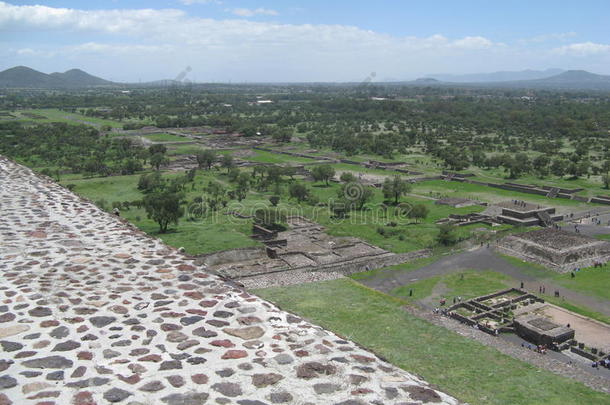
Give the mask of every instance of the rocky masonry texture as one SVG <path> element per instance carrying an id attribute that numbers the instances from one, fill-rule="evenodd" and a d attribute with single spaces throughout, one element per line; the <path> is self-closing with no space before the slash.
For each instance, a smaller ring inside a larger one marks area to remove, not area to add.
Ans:
<path id="1" fill-rule="evenodd" d="M 352 343 L 280 310 L 271 304 L 196 267 L 192 260 L 83 200 L 46 178 L 37 176 L 27 169 L 0 156 L 0 358 L 0 404 L 181 404 L 385 404 L 434 403 L 457 404 L 456 400 L 431 388 L 422 380 L 394 367 Z"/>

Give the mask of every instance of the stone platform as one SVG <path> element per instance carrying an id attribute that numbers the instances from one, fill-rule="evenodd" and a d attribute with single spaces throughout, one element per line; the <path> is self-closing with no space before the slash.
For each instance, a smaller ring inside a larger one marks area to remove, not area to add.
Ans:
<path id="1" fill-rule="evenodd" d="M 353 343 L 284 311 L 257 297 L 206 272 L 190 259 L 76 196 L 65 189 L 0 156 L 0 347 L 0 404 L 55 404 L 88 405 L 109 403 L 178 405 L 219 404 L 261 405 L 268 404 L 340 404 L 344 405 L 430 403 L 458 404 L 456 400 L 429 387 L 426 382 L 393 366 Z"/>
<path id="2" fill-rule="evenodd" d="M 547 228 L 508 236 L 500 241 L 497 247 L 498 251 L 513 256 L 540 264 L 560 272 L 567 272 L 579 268 L 589 267 L 597 263 L 605 263 L 610 261 L 610 243 L 587 236 L 561 230 Z"/>

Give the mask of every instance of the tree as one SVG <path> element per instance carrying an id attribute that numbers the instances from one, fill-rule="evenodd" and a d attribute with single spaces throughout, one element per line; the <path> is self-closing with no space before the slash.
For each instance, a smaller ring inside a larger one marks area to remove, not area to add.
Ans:
<path id="1" fill-rule="evenodd" d="M 155 169 L 155 170 L 159 171 L 161 166 L 165 166 L 169 163 L 169 159 L 164 155 L 160 153 L 155 153 L 157 154 L 152 155 L 150 159 L 150 163 Z"/>
<path id="2" fill-rule="evenodd" d="M 338 192 L 339 199 L 344 202 L 347 210 L 359 210 L 363 209 L 365 204 L 373 198 L 374 194 L 372 189 L 359 183 L 347 183 L 342 185 L 340 190 Z"/>
<path id="3" fill-rule="evenodd" d="M 292 137 L 292 130 L 289 128 L 279 128 L 272 133 L 272 138 L 277 142 L 283 143 L 290 142 L 290 141 Z"/>
<path id="4" fill-rule="evenodd" d="M 585 160 L 584 160 L 580 162 L 570 162 L 567 167 L 567 173 L 573 176 L 573 178 L 577 178 L 582 176 L 588 172 L 589 168 L 589 162 Z"/>
<path id="5" fill-rule="evenodd" d="M 605 173 L 601 176 L 602 180 L 603 184 L 604 184 L 604 188 L 606 189 L 610 188 L 610 175 L 606 173 Z"/>
<path id="6" fill-rule="evenodd" d="M 509 172 L 509 178 L 513 179 L 520 177 L 524 173 L 528 172 L 530 164 L 529 159 L 527 155 L 523 153 L 518 153 L 513 157 L 506 153 L 502 158 L 502 166 L 504 166 L 505 170 Z"/>
<path id="7" fill-rule="evenodd" d="M 557 158 L 552 161 L 551 167 L 550 169 L 552 174 L 559 177 L 563 177 L 566 173 L 568 163 L 569 162 L 564 159 L 560 158 Z"/>
<path id="8" fill-rule="evenodd" d="M 341 182 L 345 183 L 356 182 L 357 180 L 356 176 L 351 172 L 346 172 L 348 171 L 341 173 L 340 178 Z"/>
<path id="9" fill-rule="evenodd" d="M 167 149 L 165 145 L 161 144 L 153 144 L 155 145 L 151 145 L 148 150 L 150 156 L 152 156 L 156 154 L 160 154 L 164 155 L 167 151 Z"/>
<path id="10" fill-rule="evenodd" d="M 416 224 L 417 223 L 419 219 L 425 219 L 428 215 L 429 211 L 428 207 L 422 204 L 415 204 L 407 214 L 409 218 L 414 219 L 415 219 Z"/>
<path id="11" fill-rule="evenodd" d="M 241 201 L 246 198 L 247 194 L 250 189 L 250 176 L 246 173 L 240 173 L 237 178 L 237 184 L 236 193 L 238 201 L 242 202 Z"/>
<path id="12" fill-rule="evenodd" d="M 164 187 L 165 183 L 162 178 L 160 173 L 158 171 L 148 174 L 143 174 L 139 179 L 137 188 L 144 193 L 150 193 L 156 191 L 161 191 Z"/>
<path id="13" fill-rule="evenodd" d="M 169 223 L 175 223 L 177 226 L 179 218 L 183 215 L 184 211 L 180 205 L 180 198 L 177 194 L 166 192 L 158 192 L 149 194 L 144 198 L 143 202 L 148 218 L 153 220 L 159 224 L 160 228 L 160 233 L 166 233 Z"/>
<path id="14" fill-rule="evenodd" d="M 454 226 L 448 224 L 444 224 L 439 226 L 439 233 L 436 238 L 438 243 L 445 246 L 449 246 L 453 245 L 457 242 L 458 238 L 454 231 Z"/>
<path id="15" fill-rule="evenodd" d="M 216 162 L 217 158 L 215 152 L 211 150 L 208 149 L 197 153 L 196 158 L 199 168 L 201 168 L 205 167 L 209 170 L 211 169 L 212 165 Z"/>
<path id="16" fill-rule="evenodd" d="M 549 171 L 548 167 L 550 162 L 550 158 L 548 155 L 544 154 L 545 155 L 540 155 L 535 158 L 534 159 L 532 163 L 533 168 L 537 172 L 540 177 L 544 177 L 548 175 Z"/>
<path id="17" fill-rule="evenodd" d="M 329 165 L 321 165 L 313 168 L 311 173 L 315 181 L 324 181 L 327 187 L 329 185 L 329 181 L 334 177 L 335 171 L 333 167 Z"/>
<path id="18" fill-rule="evenodd" d="M 223 203 L 225 195 L 225 189 L 223 185 L 211 179 L 205 189 L 207 195 L 207 199 L 209 207 L 213 211 L 217 210 Z"/>
<path id="19" fill-rule="evenodd" d="M 274 195 L 269 197 L 269 200 L 273 207 L 276 207 L 278 204 L 280 200 L 280 196 L 276 195 Z"/>
<path id="20" fill-rule="evenodd" d="M 222 156 L 221 165 L 223 168 L 227 169 L 227 174 L 235 165 L 233 158 L 233 156 L 229 154 L 226 154 Z"/>
<path id="21" fill-rule="evenodd" d="M 307 187 L 304 185 L 300 183 L 294 183 L 289 186 L 289 194 L 291 198 L 294 198 L 298 200 L 296 201 L 302 202 L 307 200 L 309 195 L 309 191 Z"/>
<path id="22" fill-rule="evenodd" d="M 410 183 L 404 180 L 400 176 L 396 175 L 391 179 L 386 177 L 383 186 L 383 194 L 385 198 L 394 198 L 394 203 L 397 204 L 401 196 L 411 191 L 412 188 Z"/>

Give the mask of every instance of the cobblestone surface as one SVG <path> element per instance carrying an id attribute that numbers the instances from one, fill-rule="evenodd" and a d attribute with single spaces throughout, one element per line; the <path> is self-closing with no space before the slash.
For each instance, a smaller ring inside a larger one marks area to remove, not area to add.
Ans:
<path id="1" fill-rule="evenodd" d="M 249 293 L 206 272 L 190 259 L 81 199 L 45 178 L 36 176 L 29 170 L 0 157 L 0 296 L 0 404 L 60 404 L 89 405 L 109 403 L 178 405 L 195 404 L 340 404 L 344 405 L 434 403 L 457 404 L 457 400 L 430 388 L 426 382 L 387 363 L 354 344 L 288 313 Z"/>
<path id="2" fill-rule="evenodd" d="M 334 280 L 344 277 L 343 274 L 336 272 L 313 272 L 309 270 L 297 270 L 293 271 L 286 271 L 241 279 L 238 281 L 248 289 L 252 289 L 272 287 L 276 287 L 307 283 L 322 281 Z"/>

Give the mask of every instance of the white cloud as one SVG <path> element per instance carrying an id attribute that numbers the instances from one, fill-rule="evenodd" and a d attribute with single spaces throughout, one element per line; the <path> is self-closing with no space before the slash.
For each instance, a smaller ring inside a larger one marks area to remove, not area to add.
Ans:
<path id="1" fill-rule="evenodd" d="M 52 39 L 54 35 L 70 33 L 73 40 L 62 45 L 46 45 L 27 42 L 27 48 L 34 50 L 41 48 L 47 52 L 57 52 L 55 64 L 66 64 L 59 55 L 68 55 L 70 64 L 76 62 L 83 67 L 88 63 L 96 67 L 106 64 L 108 71 L 131 77 L 172 77 L 187 65 L 193 66 L 193 74 L 199 80 L 268 80 L 287 81 L 296 80 L 344 81 L 361 80 L 374 70 L 379 76 L 409 79 L 449 66 L 456 73 L 509 67 L 516 59 L 515 50 L 481 36 L 470 36 L 463 38 L 449 38 L 440 34 L 423 37 L 409 36 L 400 37 L 344 25 L 285 24 L 237 19 L 218 20 L 192 16 L 178 9 L 147 9 L 83 10 L 42 6 L 15 6 L 0 1 L 0 29 L 16 28 L 24 32 L 39 32 Z M 241 13 L 245 16 L 258 10 L 258 14 L 270 15 L 273 10 L 256 9 Z M 493 51 L 495 66 L 488 64 L 481 66 L 481 60 L 489 61 Z"/>
<path id="2" fill-rule="evenodd" d="M 563 46 L 554 49 L 553 52 L 560 55 L 587 56 L 591 56 L 607 54 L 610 55 L 610 44 L 602 44 L 590 42 L 584 42 L 582 43 L 576 43 Z"/>
<path id="3" fill-rule="evenodd" d="M 489 39 L 479 36 L 470 36 L 454 41 L 452 45 L 459 48 L 468 49 L 486 49 L 492 47 L 493 43 Z"/>
<path id="4" fill-rule="evenodd" d="M 252 9 L 244 8 L 233 8 L 235 9 L 225 10 L 230 12 L 235 15 L 243 17 L 250 17 L 258 15 L 276 16 L 280 14 L 276 10 L 261 8 Z"/>
<path id="5" fill-rule="evenodd" d="M 533 37 L 522 39 L 518 42 L 525 44 L 530 43 L 542 43 L 552 41 L 565 41 L 576 36 L 576 32 L 570 31 L 572 32 L 554 33 L 538 35 Z"/>
<path id="6" fill-rule="evenodd" d="M 218 0 L 179 0 L 179 2 L 187 6 L 195 4 L 211 4 L 209 3 L 221 4 L 222 2 Z"/>
<path id="7" fill-rule="evenodd" d="M 64 47 L 59 51 L 63 54 L 85 54 L 89 53 L 98 54 L 112 54 L 116 55 L 125 54 L 154 54 L 160 52 L 168 52 L 173 50 L 173 47 L 169 45 L 156 45 L 124 44 L 108 44 L 93 42 L 89 42 L 78 45 Z"/>

